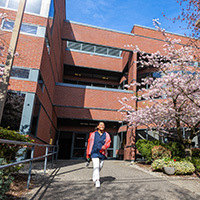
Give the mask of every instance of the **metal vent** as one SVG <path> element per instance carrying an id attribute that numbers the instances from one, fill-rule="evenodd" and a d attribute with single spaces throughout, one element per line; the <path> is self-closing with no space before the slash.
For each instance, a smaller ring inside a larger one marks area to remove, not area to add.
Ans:
<path id="1" fill-rule="evenodd" d="M 77 50 L 81 50 L 81 44 L 76 42 L 68 41 L 67 42 L 67 47 L 70 49 Z"/>
<path id="2" fill-rule="evenodd" d="M 95 53 L 97 53 L 107 55 L 107 48 L 99 46 L 96 46 L 96 50 Z"/>
<path id="3" fill-rule="evenodd" d="M 82 51 L 91 52 L 95 53 L 94 52 L 94 45 L 86 44 L 82 44 Z"/>
<path id="4" fill-rule="evenodd" d="M 81 52 L 86 52 L 93 53 L 110 56 L 119 57 L 121 56 L 121 50 L 116 48 L 114 48 L 103 46 L 91 44 L 80 42 L 71 41 L 67 41 L 67 48 L 70 50 L 77 50 Z"/>
<path id="5" fill-rule="evenodd" d="M 120 50 L 117 49 L 109 48 L 108 55 L 115 56 L 119 57 L 120 55 Z"/>

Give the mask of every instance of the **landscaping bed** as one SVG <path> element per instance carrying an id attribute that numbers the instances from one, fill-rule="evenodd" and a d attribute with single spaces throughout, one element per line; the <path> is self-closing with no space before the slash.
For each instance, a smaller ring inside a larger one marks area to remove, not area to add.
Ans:
<path id="1" fill-rule="evenodd" d="M 10 186 L 10 190 L 6 193 L 8 199 L 14 200 L 13 199 L 17 200 L 19 199 L 21 200 L 26 199 L 22 197 L 22 196 L 33 188 L 35 183 L 34 178 L 31 179 L 29 189 L 27 189 L 27 184 L 28 176 L 27 174 L 23 174 L 19 173 L 20 174 L 14 174 L 14 176 L 13 174 L 14 180 L 11 184 Z"/>
<path id="2" fill-rule="evenodd" d="M 170 176 L 162 172 L 157 172 L 152 170 L 152 167 L 150 163 L 146 163 L 145 161 L 138 161 L 134 164 L 141 168 L 147 171 L 149 171 L 155 173 L 159 173 L 163 175 L 164 176 L 168 176 Z M 193 178 L 200 178 L 200 172 L 196 171 L 194 173 L 187 175 L 169 175 L 171 176 L 169 177 L 181 177 L 188 178 L 186 177 Z"/>

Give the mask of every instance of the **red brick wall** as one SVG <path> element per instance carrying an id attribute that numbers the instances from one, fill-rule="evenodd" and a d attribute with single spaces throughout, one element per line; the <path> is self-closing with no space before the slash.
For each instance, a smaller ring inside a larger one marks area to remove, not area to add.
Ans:
<path id="1" fill-rule="evenodd" d="M 35 92 L 37 87 L 37 82 L 27 81 L 24 80 L 10 79 L 8 90 L 24 91 L 25 92 Z"/>
<path id="2" fill-rule="evenodd" d="M 74 22 L 68 23 L 70 22 L 66 22 L 63 24 L 62 37 L 65 38 L 73 40 L 74 40 L 87 42 L 97 44 L 109 46 L 120 48 L 124 48 L 124 45 L 131 44 L 133 43 L 133 36 L 128 34 L 124 34 L 119 32 L 102 29 L 76 24 L 72 23 Z"/>
<path id="3" fill-rule="evenodd" d="M 60 86 L 56 86 L 54 104 L 58 105 L 87 107 L 101 108 L 110 109 L 119 109 L 121 105 L 118 101 L 118 97 L 121 98 L 127 96 L 125 97 L 130 97 L 132 93 L 123 93 L 119 91 L 120 92 L 116 92 L 105 90 L 99 90 L 89 89 L 70 87 Z"/>
<path id="4" fill-rule="evenodd" d="M 64 64 L 74 65 L 100 69 L 110 70 L 117 71 L 122 71 L 122 59 L 111 58 L 111 57 L 100 56 L 89 54 L 76 52 L 70 51 L 65 51 Z"/>

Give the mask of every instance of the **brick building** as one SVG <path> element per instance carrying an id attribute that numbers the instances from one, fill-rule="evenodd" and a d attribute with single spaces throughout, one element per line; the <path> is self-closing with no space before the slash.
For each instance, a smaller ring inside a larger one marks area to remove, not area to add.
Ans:
<path id="1" fill-rule="evenodd" d="M 125 89 L 124 85 L 145 76 L 153 72 L 138 68 L 137 63 L 137 54 L 133 52 L 131 48 L 124 46 L 128 44 L 138 45 L 141 50 L 148 53 L 152 53 L 158 50 L 162 51 L 164 40 L 163 36 L 155 30 L 150 28 L 135 25 L 130 33 L 117 31 L 66 20 L 65 11 L 65 0 L 54 1 L 54 5 L 52 0 L 36 0 L 32 5 L 30 0 L 27 0 L 27 6 L 25 12 L 17 49 L 17 51 L 20 55 L 14 62 L 9 88 L 9 92 L 24 96 L 24 102 L 20 118 L 19 129 L 21 133 L 28 133 L 37 143 L 59 143 L 59 159 L 65 159 L 84 158 L 87 140 L 89 132 L 93 131 L 99 121 L 104 121 L 106 125 L 106 130 L 110 133 L 112 140 L 112 144 L 109 150 L 109 157 L 117 157 L 116 153 L 120 148 L 125 160 L 130 160 L 134 158 L 135 152 L 134 146 L 135 138 L 135 132 L 126 125 L 121 122 L 123 116 L 117 111 L 121 106 L 118 101 L 118 97 L 130 97 L 134 91 Z M 1 30 L 4 34 L 5 40 L 9 42 L 16 13 L 17 5 L 13 0 L 5 0 L 0 2 L 0 12 L 7 13 L 9 21 L 2 21 L 1 26 Z M 187 44 L 188 38 L 172 33 L 171 38 L 180 38 L 182 44 Z M 147 138 L 154 137 L 149 133 L 145 133 L 143 129 L 137 131 Z M 199 138 L 195 138 L 195 147 L 200 145 Z M 43 149 L 36 149 L 36 154 L 40 154 Z M 142 106 L 142 102 L 137 102 L 138 106 Z"/>

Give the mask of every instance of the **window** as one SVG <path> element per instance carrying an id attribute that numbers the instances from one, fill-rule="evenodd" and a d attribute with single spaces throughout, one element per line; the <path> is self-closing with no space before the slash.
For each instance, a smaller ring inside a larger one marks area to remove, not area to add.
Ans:
<path id="1" fill-rule="evenodd" d="M 19 78 L 28 79 L 29 77 L 30 70 L 28 69 L 21 68 L 15 67 L 13 67 L 11 71 L 11 77 L 15 77 Z M 4 68 L 4 66 L 0 66 L 0 67 Z M 0 77 L 2 77 L 1 74 Z"/>
<path id="2" fill-rule="evenodd" d="M 41 106 L 41 104 L 37 96 L 35 98 L 33 112 L 32 116 L 31 129 L 31 134 L 35 136 L 37 135 L 37 130 L 39 119 L 40 112 Z"/>
<path id="3" fill-rule="evenodd" d="M 9 0 L 8 3 L 8 8 L 16 9 L 17 10 L 18 9 L 19 1 L 20 0 Z"/>
<path id="4" fill-rule="evenodd" d="M 50 56 L 50 45 L 49 40 L 47 35 L 45 38 L 45 41 L 48 53 Z"/>
<path id="5" fill-rule="evenodd" d="M 14 93 L 16 92 L 8 92 L 6 99 L 5 105 L 3 113 L 2 121 L 1 122 L 1 126 L 5 128 L 9 126 L 11 130 L 15 130 L 18 131 L 19 129 L 22 115 L 24 102 L 25 98 L 25 94 L 24 94 L 20 92 Z"/>
<path id="6" fill-rule="evenodd" d="M 26 6 L 25 8 L 25 12 L 27 12 L 36 14 L 40 14 L 40 12 L 42 0 L 27 0 Z M 0 2 L 0 6 L 9 8 L 17 10 L 18 8 L 18 7 L 20 0 L 1 0 Z"/>
<path id="7" fill-rule="evenodd" d="M 114 57 L 120 57 L 121 55 L 121 50 L 116 48 L 114 48 L 103 46 L 91 44 L 81 42 L 71 41 L 67 41 L 67 50 L 75 50 L 88 53 L 92 53 L 100 55 L 104 55 Z"/>
<path id="8" fill-rule="evenodd" d="M 25 69 L 13 67 L 11 73 L 11 77 L 15 77 L 24 78 L 28 79 L 29 78 L 29 74 L 30 70 L 29 69 Z"/>
<path id="9" fill-rule="evenodd" d="M 26 12 L 35 13 L 36 14 L 40 14 L 41 4 L 42 0 L 27 0 L 25 11 Z"/>
<path id="10" fill-rule="evenodd" d="M 0 6 L 5 7 L 6 3 L 7 0 L 1 0 L 0 2 Z"/>
<path id="11" fill-rule="evenodd" d="M 45 87 L 44 83 L 41 73 L 39 73 L 38 82 L 39 86 L 40 85 L 42 92 L 44 91 L 44 85 Z"/>
<path id="12" fill-rule="evenodd" d="M 41 30 L 46 28 L 41 26 L 40 27 L 36 25 L 23 24 L 22 23 L 20 32 L 25 33 L 31 34 L 34 35 L 43 36 L 44 30 Z M 12 30 L 14 26 L 14 21 L 6 21 L 4 20 L 3 22 L 2 29 L 8 30 Z"/>

